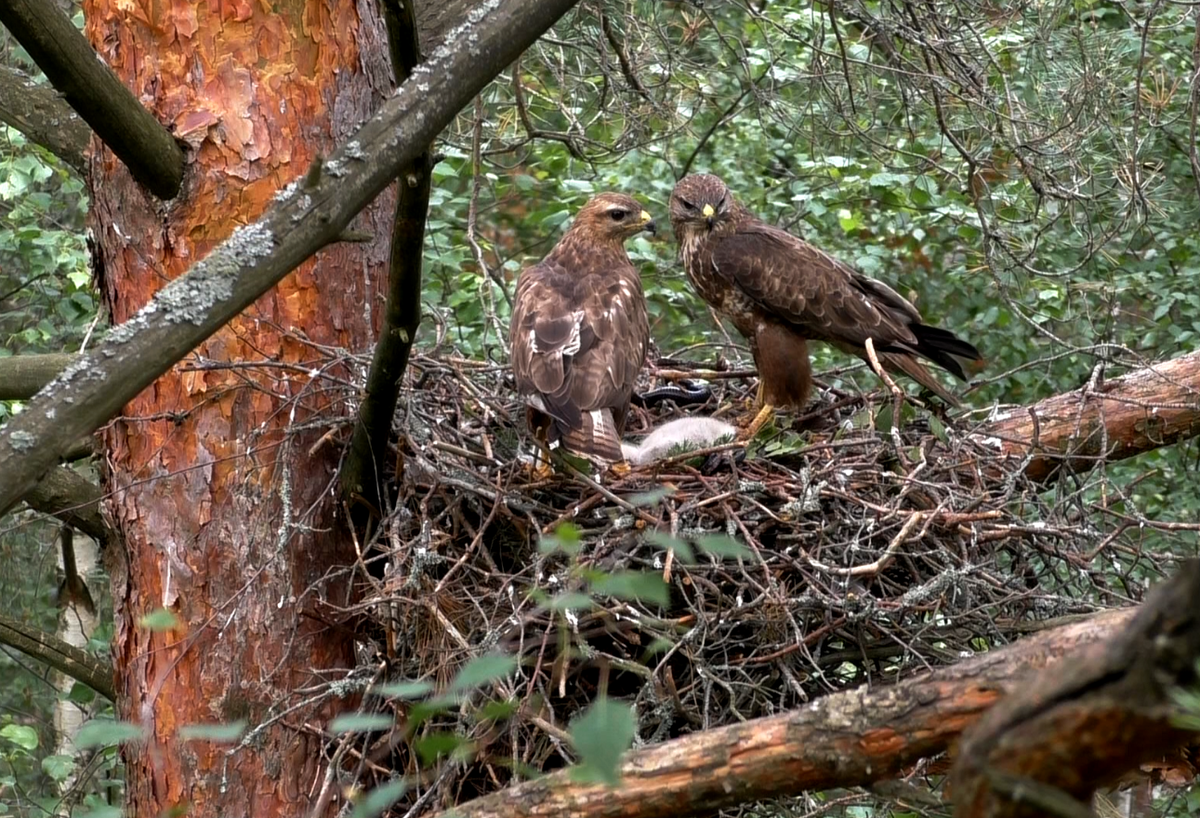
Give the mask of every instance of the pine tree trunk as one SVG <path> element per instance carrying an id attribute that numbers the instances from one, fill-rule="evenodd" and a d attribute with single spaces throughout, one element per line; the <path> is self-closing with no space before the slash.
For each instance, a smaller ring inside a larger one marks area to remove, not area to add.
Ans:
<path id="1" fill-rule="evenodd" d="M 375 235 L 374 242 L 336 244 L 311 259 L 196 352 L 205 362 L 270 363 L 264 367 L 187 369 L 192 355 L 132 401 L 105 432 L 111 507 L 128 549 L 112 570 L 116 615 L 114 653 L 120 717 L 145 727 L 147 742 L 126 747 L 129 816 L 157 816 L 186 805 L 189 816 L 302 815 L 323 768 L 319 730 L 344 703 L 315 695 L 354 664 L 352 641 L 329 624 L 327 602 L 341 606 L 349 596 L 345 585 L 324 577 L 354 557 L 327 490 L 339 456 L 336 445 L 312 447 L 324 429 L 287 435 L 288 426 L 344 411 L 334 380 L 351 374 L 342 364 L 314 377 L 321 348 L 369 349 L 386 271 L 392 197 L 387 194 L 361 215 L 353 228 Z M 147 107 L 187 145 L 188 164 L 180 197 L 162 204 L 140 188 L 108 149 L 94 142 L 89 172 L 97 267 L 114 325 L 129 320 L 163 284 L 178 276 L 234 230 L 258 217 L 278 191 L 354 130 L 391 89 L 385 34 L 373 2 L 296 2 L 148 3 L 86 0 L 87 35 L 100 54 Z M 244 720 L 259 731 L 242 747 L 179 739 L 184 725 Z M 172 630 L 150 630 L 138 620 L 164 606 L 178 619 Z M 278 717 L 299 701 L 319 700 Z"/>

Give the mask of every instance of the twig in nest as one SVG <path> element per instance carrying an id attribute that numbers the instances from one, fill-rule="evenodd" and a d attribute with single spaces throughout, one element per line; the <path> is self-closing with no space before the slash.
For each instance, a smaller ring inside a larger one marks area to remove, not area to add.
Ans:
<path id="1" fill-rule="evenodd" d="M 882 555 L 874 562 L 864 565 L 842 568 L 826 565 L 810 558 L 808 562 L 816 569 L 836 576 L 851 577 L 874 576 L 886 568 L 900 546 L 906 539 L 918 523 L 925 519 L 927 515 L 922 512 L 917 512 L 910 515 L 897 534 L 890 542 Z"/>
<path id="2" fill-rule="evenodd" d="M 757 375 L 757 369 L 741 369 L 721 371 L 708 369 L 682 370 L 677 369 L 651 369 L 650 374 L 660 379 L 670 381 L 701 379 L 710 380 L 724 380 L 750 378 Z"/>
<path id="3" fill-rule="evenodd" d="M 865 341 L 865 346 L 871 366 L 874 372 L 883 380 L 890 390 L 896 402 L 898 412 L 899 403 L 903 400 L 904 393 L 882 367 L 880 362 L 876 354 L 872 338 L 868 337 Z"/>
<path id="4" fill-rule="evenodd" d="M 673 501 L 668 501 L 669 505 L 668 507 L 670 522 L 670 535 L 673 539 L 678 536 L 679 524 L 679 514 Z M 671 580 L 671 571 L 674 559 L 674 550 L 673 546 L 669 546 L 664 560 L 663 579 L 664 583 L 669 585 Z"/>
<path id="5" fill-rule="evenodd" d="M 648 524 L 656 527 L 659 521 L 606 488 L 586 474 L 582 472 L 571 463 L 554 452 L 554 458 L 560 467 L 565 466 L 572 477 L 598 492 L 611 502 L 630 512 Z"/>

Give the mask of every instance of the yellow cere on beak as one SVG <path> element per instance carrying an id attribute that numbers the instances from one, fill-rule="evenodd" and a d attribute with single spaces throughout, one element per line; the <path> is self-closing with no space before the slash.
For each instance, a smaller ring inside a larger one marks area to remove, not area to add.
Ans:
<path id="1" fill-rule="evenodd" d="M 643 224 L 647 222 L 651 221 L 652 217 L 647 211 L 643 210 L 640 214 L 640 219 Z"/>
<path id="2" fill-rule="evenodd" d="M 710 218 L 714 215 L 715 211 L 711 204 L 705 204 L 702 209 L 702 213 L 705 218 Z"/>

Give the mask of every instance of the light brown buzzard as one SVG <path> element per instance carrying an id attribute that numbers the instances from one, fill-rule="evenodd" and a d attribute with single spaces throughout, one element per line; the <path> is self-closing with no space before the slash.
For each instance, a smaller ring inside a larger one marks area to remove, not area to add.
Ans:
<path id="1" fill-rule="evenodd" d="M 560 445 L 603 466 L 623 461 L 621 439 L 635 381 L 645 359 L 649 338 L 645 299 L 639 274 L 628 258 L 623 242 L 642 230 L 655 231 L 653 219 L 631 196 L 603 192 L 584 205 L 561 240 L 541 262 L 524 270 L 519 278 L 510 328 L 512 363 L 517 390 L 525 399 L 530 427 L 550 449 Z"/>

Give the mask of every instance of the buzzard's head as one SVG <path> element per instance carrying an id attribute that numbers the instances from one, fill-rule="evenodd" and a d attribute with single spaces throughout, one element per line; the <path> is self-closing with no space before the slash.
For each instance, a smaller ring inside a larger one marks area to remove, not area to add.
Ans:
<path id="1" fill-rule="evenodd" d="M 599 242 L 612 242 L 620 246 L 625 240 L 642 231 L 655 233 L 656 226 L 650 214 L 633 198 L 623 194 L 607 192 L 598 195 L 589 201 L 578 213 L 572 226 L 572 231 L 584 231 L 591 240 Z"/>
<path id="2" fill-rule="evenodd" d="M 724 182 L 712 174 L 693 174 L 681 179 L 674 188 L 670 200 L 670 218 L 678 236 L 710 232 L 714 226 L 728 218 L 732 212 L 733 198 Z"/>

